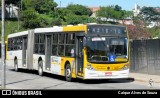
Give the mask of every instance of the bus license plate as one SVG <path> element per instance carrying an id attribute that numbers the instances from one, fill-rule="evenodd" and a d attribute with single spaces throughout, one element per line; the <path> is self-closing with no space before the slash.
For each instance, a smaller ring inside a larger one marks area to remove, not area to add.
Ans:
<path id="1" fill-rule="evenodd" d="M 105 76 L 112 76 L 112 72 L 105 72 Z"/>

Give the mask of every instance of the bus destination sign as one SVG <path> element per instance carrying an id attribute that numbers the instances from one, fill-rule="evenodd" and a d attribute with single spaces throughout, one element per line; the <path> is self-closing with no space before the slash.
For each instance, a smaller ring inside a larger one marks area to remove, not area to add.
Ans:
<path id="1" fill-rule="evenodd" d="M 88 34 L 98 34 L 103 35 L 116 36 L 116 35 L 119 36 L 127 36 L 127 34 L 125 28 L 126 27 L 120 26 L 122 27 L 118 26 L 116 26 L 110 25 L 112 26 L 108 25 L 88 25 L 87 30 Z"/>

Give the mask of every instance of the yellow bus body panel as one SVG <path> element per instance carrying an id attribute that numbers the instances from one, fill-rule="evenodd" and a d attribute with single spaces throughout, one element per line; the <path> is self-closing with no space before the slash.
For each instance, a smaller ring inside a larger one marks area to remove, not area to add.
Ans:
<path id="1" fill-rule="evenodd" d="M 82 31 L 86 32 L 86 30 L 87 26 L 85 25 L 81 25 L 79 26 L 69 26 L 63 27 L 63 31 L 66 32 L 75 31 L 79 32 L 77 31 Z"/>
<path id="2" fill-rule="evenodd" d="M 113 64 L 99 64 L 89 63 L 92 65 L 93 69 L 95 69 L 97 71 L 117 71 L 122 70 L 120 69 L 124 67 L 124 65 L 129 65 L 128 61 L 127 63 Z"/>
<path id="3" fill-rule="evenodd" d="M 68 62 L 69 62 L 71 67 L 72 73 L 72 78 L 76 78 L 75 64 L 75 58 L 67 57 L 62 57 L 61 60 L 61 75 L 64 76 L 65 76 L 64 72 L 65 74 L 65 63 Z"/>

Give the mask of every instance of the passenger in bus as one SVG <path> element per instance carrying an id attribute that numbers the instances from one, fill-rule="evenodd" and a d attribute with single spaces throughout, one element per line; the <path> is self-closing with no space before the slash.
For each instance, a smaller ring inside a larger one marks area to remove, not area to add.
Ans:
<path id="1" fill-rule="evenodd" d="M 71 51 L 71 57 L 74 57 L 74 48 L 72 48 Z"/>

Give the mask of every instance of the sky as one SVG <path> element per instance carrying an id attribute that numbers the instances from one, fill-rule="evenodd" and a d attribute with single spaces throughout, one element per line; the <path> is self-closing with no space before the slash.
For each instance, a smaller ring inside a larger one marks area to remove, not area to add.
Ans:
<path id="1" fill-rule="evenodd" d="M 69 4 L 79 4 L 90 7 L 94 7 L 105 6 L 113 5 L 117 5 L 121 6 L 123 10 L 126 10 L 131 11 L 134 7 L 135 3 L 139 5 L 140 7 L 147 6 L 156 7 L 160 7 L 160 0 L 54 0 L 58 5 L 58 7 L 65 7 Z"/>

